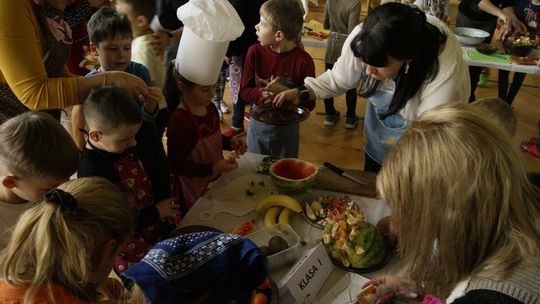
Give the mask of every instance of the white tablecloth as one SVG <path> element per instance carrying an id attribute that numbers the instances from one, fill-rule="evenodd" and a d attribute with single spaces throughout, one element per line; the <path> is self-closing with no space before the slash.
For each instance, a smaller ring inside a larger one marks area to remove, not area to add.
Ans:
<path id="1" fill-rule="evenodd" d="M 263 228 L 262 218 L 258 218 L 253 211 L 243 216 L 235 216 L 225 213 L 218 213 L 208 220 L 202 220 L 199 215 L 212 209 L 213 203 L 220 203 L 211 199 L 211 194 L 218 189 L 222 189 L 236 179 L 247 174 L 252 174 L 256 164 L 265 156 L 252 153 L 247 153 L 239 159 L 239 168 L 231 172 L 222 175 L 211 187 L 204 196 L 200 198 L 190 211 L 186 215 L 179 226 L 200 225 L 209 226 L 227 232 L 245 220 L 256 219 L 256 227 Z M 330 276 L 316 298 L 318 303 L 349 303 L 349 294 L 354 297 L 360 289 L 366 278 L 359 275 L 346 272 L 340 269 L 336 268 Z M 322 236 L 322 230 L 312 226 L 300 215 L 295 215 L 290 220 L 291 225 L 305 243 L 300 250 L 299 255 L 315 246 Z M 384 201 L 368 198 L 348 195 L 356 201 L 365 214 L 367 220 L 372 223 L 376 223 L 380 218 L 390 214 L 390 209 Z M 378 271 L 364 275 L 368 278 L 395 272 L 397 258 L 393 257 L 387 265 Z M 300 202 L 308 196 L 338 193 L 310 189 L 305 193 L 295 196 Z M 279 282 L 288 269 L 284 269 L 271 275 L 275 282 Z M 281 298 L 280 303 L 294 303 L 292 296 L 288 293 Z M 269 177 L 264 176 L 268 183 L 272 183 Z"/>

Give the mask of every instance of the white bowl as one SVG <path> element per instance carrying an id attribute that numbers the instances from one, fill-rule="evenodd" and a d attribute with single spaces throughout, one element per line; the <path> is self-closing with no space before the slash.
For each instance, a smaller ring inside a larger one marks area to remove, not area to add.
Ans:
<path id="1" fill-rule="evenodd" d="M 482 43 L 486 38 L 491 35 L 487 32 L 479 29 L 464 27 L 455 27 L 453 31 L 458 41 L 462 44 L 472 45 L 476 45 Z"/>

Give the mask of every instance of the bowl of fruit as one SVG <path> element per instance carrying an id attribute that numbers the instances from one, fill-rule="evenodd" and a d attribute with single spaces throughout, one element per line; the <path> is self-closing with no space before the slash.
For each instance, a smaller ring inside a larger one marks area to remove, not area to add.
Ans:
<path id="1" fill-rule="evenodd" d="M 318 173 L 318 167 L 312 163 L 294 158 L 284 158 L 277 161 L 270 166 L 269 172 L 272 181 L 281 192 L 292 193 L 299 192 L 311 186 L 314 182 Z"/>
<path id="2" fill-rule="evenodd" d="M 536 45 L 536 41 L 528 36 L 520 35 L 515 35 L 507 38 L 503 41 L 503 45 L 505 52 L 511 55 L 522 57 L 524 57 L 528 55 Z"/>

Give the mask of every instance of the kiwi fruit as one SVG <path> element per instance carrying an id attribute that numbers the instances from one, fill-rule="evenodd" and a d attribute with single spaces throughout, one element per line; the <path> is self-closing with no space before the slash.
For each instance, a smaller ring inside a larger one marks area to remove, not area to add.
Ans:
<path id="1" fill-rule="evenodd" d="M 272 254 L 275 253 L 276 253 L 288 248 L 289 246 L 286 240 L 279 236 L 273 236 L 269 241 L 268 246 Z"/>
<path id="2" fill-rule="evenodd" d="M 272 253 L 269 247 L 265 245 L 264 245 L 260 247 L 259 248 L 259 249 L 263 255 L 268 256 L 272 254 Z"/>

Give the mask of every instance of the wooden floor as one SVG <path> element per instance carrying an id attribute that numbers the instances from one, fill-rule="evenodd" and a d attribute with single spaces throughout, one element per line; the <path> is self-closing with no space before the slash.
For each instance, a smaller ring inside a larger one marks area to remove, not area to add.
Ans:
<path id="1" fill-rule="evenodd" d="M 344 97 L 335 97 L 335 105 L 342 115 L 340 121 L 332 128 L 323 125 L 324 117 L 324 104 L 322 100 L 317 100 L 317 106 L 308 119 L 301 124 L 300 154 L 299 158 L 318 163 L 329 161 L 341 167 L 355 169 L 363 169 L 364 157 L 363 149 L 364 139 L 362 121 L 355 130 L 348 130 L 344 128 L 346 107 Z M 540 119 L 540 75 L 527 75 L 524 84 L 513 103 L 513 107 L 518 119 L 518 125 L 517 132 L 513 139 L 513 145 L 523 158 L 529 171 L 540 172 L 540 159 L 536 158 L 530 154 L 519 150 L 519 143 L 523 140 L 536 136 L 537 124 Z M 483 87 L 479 87 L 476 92 L 477 98 L 492 96 L 497 96 L 496 70 L 490 70 L 490 81 Z M 324 71 L 324 49 L 305 48 L 315 60 L 317 76 Z M 365 99 L 359 97 L 356 111 L 359 116 L 363 117 L 365 109 Z M 222 131 L 230 126 L 231 114 L 225 114 L 225 120 L 222 124 Z M 322 20 L 322 15 L 318 12 L 310 13 L 306 19 Z M 230 106 L 230 98 L 226 88 L 225 100 Z"/>

